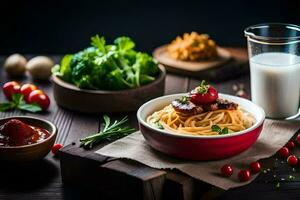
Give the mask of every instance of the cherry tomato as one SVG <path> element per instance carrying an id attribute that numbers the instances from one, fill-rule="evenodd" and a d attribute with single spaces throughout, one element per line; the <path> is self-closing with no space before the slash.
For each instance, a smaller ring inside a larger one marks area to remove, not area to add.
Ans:
<path id="1" fill-rule="evenodd" d="M 54 155 L 57 155 L 59 151 L 63 146 L 62 144 L 54 144 L 51 150 Z"/>
<path id="2" fill-rule="evenodd" d="M 38 89 L 38 87 L 32 84 L 26 84 L 22 85 L 20 90 L 23 95 L 25 100 L 28 102 L 28 98 L 30 93 L 33 91 Z"/>
<path id="3" fill-rule="evenodd" d="M 286 147 L 282 147 L 278 152 L 281 157 L 286 158 L 288 157 L 290 153 L 289 154 L 289 149 Z"/>
<path id="4" fill-rule="evenodd" d="M 221 170 L 221 174 L 225 177 L 230 177 L 233 173 L 233 169 L 231 165 L 225 164 L 226 165 L 222 166 Z"/>
<path id="5" fill-rule="evenodd" d="M 3 85 L 3 91 L 7 99 L 11 100 L 12 99 L 12 95 L 15 94 L 20 93 L 20 87 L 19 83 L 18 83 L 14 81 L 10 81 L 12 82 L 8 82 Z"/>
<path id="6" fill-rule="evenodd" d="M 250 162 L 250 166 L 251 172 L 252 174 L 256 174 L 256 173 L 260 172 L 261 168 L 261 166 L 259 162 L 252 162 L 251 164 Z"/>
<path id="7" fill-rule="evenodd" d="M 29 95 L 28 100 L 29 103 L 36 103 L 41 107 L 43 111 L 47 110 L 50 104 L 50 100 L 49 97 L 40 90 L 36 90 L 32 91 Z"/>
<path id="8" fill-rule="evenodd" d="M 300 134 L 298 134 L 297 137 L 297 143 L 300 144 Z"/>
<path id="9" fill-rule="evenodd" d="M 298 158 L 294 155 L 290 155 L 287 159 L 287 161 L 288 165 L 292 166 L 296 166 L 298 163 Z"/>
<path id="10" fill-rule="evenodd" d="M 295 145 L 293 141 L 289 141 L 285 146 L 289 149 L 293 149 Z"/>
<path id="11" fill-rule="evenodd" d="M 238 179 L 239 177 L 240 182 L 244 182 L 250 180 L 250 175 L 251 177 L 250 172 L 251 171 L 244 169 L 242 170 L 240 170 L 238 174 Z"/>
<path id="12" fill-rule="evenodd" d="M 202 94 L 199 90 L 199 87 L 192 91 L 190 97 L 190 101 L 194 103 L 199 105 L 200 104 L 207 104 L 212 103 L 216 101 L 218 97 L 218 93 L 216 89 L 215 88 L 211 86 L 206 86 L 208 87 L 207 92 L 203 93 Z"/>

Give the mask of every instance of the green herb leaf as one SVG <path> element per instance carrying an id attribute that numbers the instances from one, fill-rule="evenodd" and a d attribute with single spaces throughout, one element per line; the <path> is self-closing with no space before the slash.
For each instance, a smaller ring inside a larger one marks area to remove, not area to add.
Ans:
<path id="1" fill-rule="evenodd" d="M 212 124 L 211 129 L 213 132 L 217 132 L 221 135 L 224 134 L 228 134 L 229 133 L 229 129 L 226 127 L 222 129 L 220 129 L 222 128 L 217 125 L 213 125 Z"/>
<path id="2" fill-rule="evenodd" d="M 212 125 L 211 128 L 213 132 L 217 132 L 220 133 L 222 131 L 220 127 L 217 125 Z"/>
<path id="3" fill-rule="evenodd" d="M 14 103 L 10 102 L 6 102 L 8 103 L 1 103 L 0 106 L 0 111 L 3 112 L 10 110 L 14 108 Z"/>
<path id="4" fill-rule="evenodd" d="M 179 98 L 179 102 L 183 104 L 188 104 L 189 102 L 189 97 L 185 96 L 183 96 L 183 98 L 182 96 L 180 100 Z"/>
<path id="5" fill-rule="evenodd" d="M 103 130 L 104 133 L 108 128 L 110 124 L 110 118 L 106 115 L 103 116 L 105 123 L 104 124 L 105 126 Z"/>
<path id="6" fill-rule="evenodd" d="M 226 127 L 222 129 L 221 134 L 228 134 L 229 133 L 229 129 Z"/>
<path id="7" fill-rule="evenodd" d="M 41 107 L 37 104 L 35 103 L 31 104 L 27 104 L 23 99 L 24 99 L 24 96 L 21 94 L 13 94 L 12 97 L 12 101 L 3 103 L 0 104 L 0 111 L 6 111 L 12 109 L 17 109 L 26 111 L 31 112 L 37 112 L 42 111 Z"/>
<path id="8" fill-rule="evenodd" d="M 18 105 L 17 104 L 17 108 L 21 110 L 32 112 L 33 112 L 33 113 L 42 111 L 41 107 L 37 104 L 36 103 L 30 104 L 22 103 Z"/>
<path id="9" fill-rule="evenodd" d="M 206 81 L 204 80 L 203 79 L 197 89 L 197 92 L 201 94 L 206 94 L 208 91 L 209 86 L 208 85 Z"/>
<path id="10" fill-rule="evenodd" d="M 106 42 L 104 38 L 105 37 L 99 37 L 98 33 L 96 36 L 92 37 L 91 38 L 91 45 L 99 49 L 99 51 L 103 53 L 103 54 L 106 53 L 106 49 L 105 46 Z"/>
<path id="11" fill-rule="evenodd" d="M 62 59 L 60 63 L 60 65 L 56 65 L 53 67 L 51 71 L 53 75 L 63 78 L 65 81 L 70 82 L 72 77 L 71 70 L 71 63 L 73 56 L 74 55 L 70 55 L 66 54 Z"/>
<path id="12" fill-rule="evenodd" d="M 135 43 L 128 37 L 124 37 L 124 36 L 122 37 L 118 37 L 114 42 L 114 43 L 118 48 L 119 49 L 123 51 L 127 51 L 134 48 L 135 47 Z"/>
<path id="13" fill-rule="evenodd" d="M 164 129 L 164 126 L 159 122 L 161 121 L 159 121 L 155 122 L 155 123 L 159 129 Z"/>
<path id="14" fill-rule="evenodd" d="M 103 117 L 104 121 L 104 126 L 103 130 L 98 133 L 92 135 L 84 138 L 80 140 L 80 146 L 84 148 L 90 149 L 94 147 L 96 145 L 105 140 L 113 140 L 118 139 L 127 135 L 128 135 L 136 130 L 122 125 L 128 121 L 127 115 L 122 119 L 119 121 L 116 120 L 112 123 L 110 118 L 108 116 L 104 115 Z"/>
<path id="15" fill-rule="evenodd" d="M 24 96 L 21 94 L 13 94 L 12 97 L 12 101 L 17 105 L 23 100 Z"/>

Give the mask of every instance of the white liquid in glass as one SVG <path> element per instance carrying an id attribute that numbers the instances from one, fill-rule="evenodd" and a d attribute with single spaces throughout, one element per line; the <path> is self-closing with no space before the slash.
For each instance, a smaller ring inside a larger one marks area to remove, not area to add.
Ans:
<path id="1" fill-rule="evenodd" d="M 261 106 L 265 111 L 267 116 L 273 118 L 282 118 L 289 117 L 293 115 L 297 114 L 299 106 L 300 92 L 300 57 L 295 55 L 286 53 L 273 52 L 271 53 L 263 53 L 255 56 L 250 59 L 251 85 L 252 101 L 257 104 Z"/>

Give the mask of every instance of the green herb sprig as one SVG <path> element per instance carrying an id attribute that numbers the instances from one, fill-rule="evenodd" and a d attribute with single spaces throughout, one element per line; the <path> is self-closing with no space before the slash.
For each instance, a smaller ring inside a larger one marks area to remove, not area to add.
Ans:
<path id="1" fill-rule="evenodd" d="M 211 129 L 213 132 L 217 132 L 221 135 L 230 133 L 229 132 L 229 129 L 226 127 L 222 129 L 220 129 L 222 128 L 217 125 L 213 125 L 212 124 Z"/>
<path id="2" fill-rule="evenodd" d="M 160 129 L 164 129 L 164 127 L 159 120 L 155 122 L 156 126 Z"/>
<path id="3" fill-rule="evenodd" d="M 189 102 L 189 97 L 187 96 L 182 96 L 179 100 L 178 98 L 178 102 L 182 103 L 183 104 L 188 104 Z"/>
<path id="4" fill-rule="evenodd" d="M 116 120 L 112 123 L 110 118 L 106 115 L 103 116 L 104 122 L 103 126 L 104 126 L 103 130 L 98 133 L 92 135 L 84 138 L 80 140 L 80 146 L 84 148 L 89 149 L 93 148 L 96 145 L 105 140 L 114 140 L 128 135 L 135 131 L 135 129 L 123 125 L 128 121 L 127 115 L 122 119 L 119 121 Z"/>
<path id="5" fill-rule="evenodd" d="M 13 94 L 12 96 L 12 100 L 8 102 L 0 103 L 0 111 L 3 112 L 10 110 L 16 109 L 29 112 L 33 112 L 33 113 L 37 112 L 42 111 L 41 107 L 37 104 L 36 103 L 28 104 L 24 101 L 24 96 L 21 94 Z"/>
<path id="6" fill-rule="evenodd" d="M 200 84 L 197 88 L 197 92 L 201 94 L 206 94 L 208 92 L 209 86 L 205 80 L 202 80 Z"/>

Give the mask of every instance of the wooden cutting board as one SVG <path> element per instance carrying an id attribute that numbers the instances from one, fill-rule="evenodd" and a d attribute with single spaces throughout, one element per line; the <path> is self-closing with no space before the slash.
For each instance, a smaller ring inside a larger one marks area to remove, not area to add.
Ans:
<path id="1" fill-rule="evenodd" d="M 217 58 L 213 60 L 195 61 L 185 61 L 177 60 L 169 56 L 168 52 L 167 51 L 167 45 L 164 45 L 154 50 L 153 55 L 156 60 L 167 68 L 167 70 L 174 72 L 175 71 L 180 73 L 181 72 L 184 74 L 189 73 L 193 73 L 197 74 L 202 72 L 202 71 L 217 67 L 222 65 L 229 61 L 232 57 L 230 52 L 227 50 L 223 48 L 219 47 L 217 49 L 218 56 Z"/>
<path id="2" fill-rule="evenodd" d="M 190 77 L 194 77 L 200 80 L 203 79 L 214 82 L 219 82 L 238 77 L 249 73 L 249 68 L 247 50 L 244 48 L 221 48 L 220 46 L 219 51 L 224 54 L 224 58 L 220 59 L 218 63 L 214 63 L 215 65 L 210 64 L 210 66 L 203 67 L 197 71 L 188 70 L 184 69 L 180 66 L 176 67 L 165 64 L 158 59 L 158 63 L 159 62 L 164 65 L 168 72 L 175 73 L 181 75 L 185 75 Z M 167 47 L 163 46 L 156 49 L 153 53 L 157 60 L 157 54 L 161 55 L 161 51 Z M 168 60 L 172 59 L 172 62 L 186 62 L 182 61 L 177 61 L 173 59 L 168 56 Z M 163 52 L 166 54 L 166 51 Z M 225 53 L 227 56 L 226 58 Z"/>

